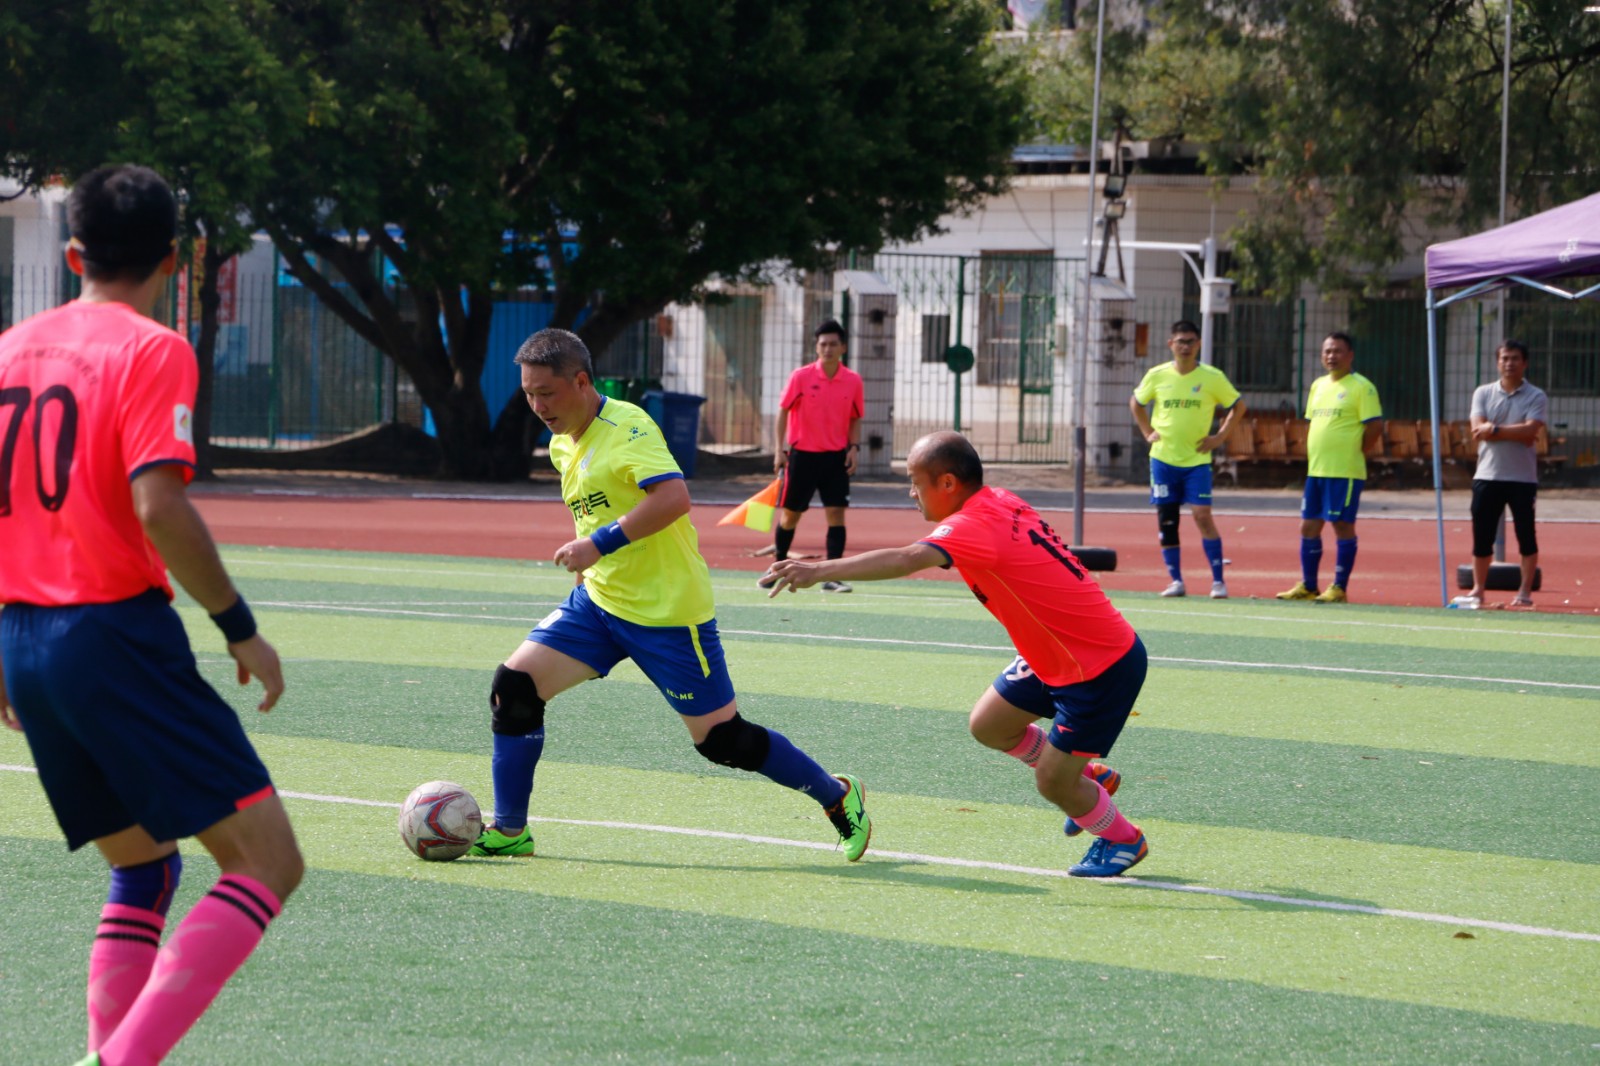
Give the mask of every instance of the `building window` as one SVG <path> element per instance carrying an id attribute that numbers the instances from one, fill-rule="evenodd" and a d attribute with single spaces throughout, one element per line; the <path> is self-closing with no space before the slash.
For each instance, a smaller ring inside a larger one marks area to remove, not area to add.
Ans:
<path id="1" fill-rule="evenodd" d="M 1054 376 L 1050 360 L 1055 325 L 1054 260 L 1049 253 L 984 252 L 979 265 L 977 383 L 981 385 L 1021 385 L 1027 388 L 1048 388 Z"/>
<path id="2" fill-rule="evenodd" d="M 951 316 L 947 314 L 923 314 L 921 318 L 922 356 L 921 363 L 944 363 L 947 349 L 950 345 Z"/>

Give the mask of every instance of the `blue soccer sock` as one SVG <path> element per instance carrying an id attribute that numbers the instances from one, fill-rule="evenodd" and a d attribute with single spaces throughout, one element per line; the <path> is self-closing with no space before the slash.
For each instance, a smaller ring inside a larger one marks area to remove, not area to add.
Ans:
<path id="1" fill-rule="evenodd" d="M 150 911 L 165 917 L 171 905 L 176 889 L 180 883 L 183 864 L 180 854 L 175 851 L 166 857 L 137 865 L 112 868 L 108 904 L 127 906 Z"/>
<path id="2" fill-rule="evenodd" d="M 1181 547 L 1162 547 L 1162 558 L 1173 581 L 1182 581 L 1181 564 Z"/>
<path id="3" fill-rule="evenodd" d="M 1318 591 L 1318 585 L 1320 564 L 1323 553 L 1323 546 L 1320 536 L 1316 538 L 1302 538 L 1300 554 L 1304 587 L 1313 591 Z"/>
<path id="4" fill-rule="evenodd" d="M 544 748 L 545 730 L 541 728 L 532 733 L 524 735 L 510 735 L 494 734 L 491 772 L 494 786 L 494 825 L 503 832 L 508 828 L 518 833 L 527 823 L 527 816 L 535 769 Z"/>
<path id="5" fill-rule="evenodd" d="M 1357 554 L 1358 538 L 1353 538 L 1336 540 L 1336 560 L 1333 584 L 1347 589 L 1347 582 Z"/>
<path id="6" fill-rule="evenodd" d="M 1224 580 L 1224 561 L 1222 539 L 1216 539 L 1202 539 L 1202 546 L 1206 557 L 1211 567 L 1213 579 L 1216 583 Z"/>
<path id="7" fill-rule="evenodd" d="M 846 793 L 846 785 L 826 771 L 809 756 L 776 730 L 766 729 L 770 742 L 767 756 L 758 772 L 776 783 L 809 795 L 826 808 L 838 803 Z"/>

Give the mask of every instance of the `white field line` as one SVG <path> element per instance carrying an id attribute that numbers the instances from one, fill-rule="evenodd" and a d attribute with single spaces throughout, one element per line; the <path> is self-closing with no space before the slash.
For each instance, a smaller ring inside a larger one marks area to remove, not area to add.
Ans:
<path id="1" fill-rule="evenodd" d="M 1582 691 L 1600 691 L 1600 684 L 1564 683 L 1526 679 L 1350 668 L 1301 663 L 1251 662 L 1156 656 L 1150 656 L 1150 662 L 1241 669 L 1280 670 L 1391 678 L 1455 681 Z M 1015 649 L 1008 645 L 983 645 L 955 642 L 736 629 L 720 629 L 723 635 L 810 642 L 826 642 L 914 648 L 938 648 L 1015 655 Z M 272 607 L 290 610 L 310 610 L 486 621 L 526 622 L 527 618 L 437 611 L 419 611 L 382 607 L 278 601 L 257 601 L 257 607 Z M 534 607 L 556 606 L 552 603 Z"/>
<path id="2" fill-rule="evenodd" d="M 1101 884 L 1194 894 L 1308 909 L 1352 913 L 1568 940 L 1600 943 L 1600 934 L 1418 911 L 1187 884 L 1122 876 L 1102 879 L 1085 879 Z M 682 827 L 615 821 L 533 817 L 532 822 L 624 831 L 655 833 L 819 851 L 835 851 L 837 844 Z M 873 859 L 998 872 L 1055 879 L 1070 877 L 1064 870 L 925 854 L 874 849 L 869 853 Z M 288 799 L 399 810 L 400 803 L 285 790 L 279 794 Z M 34 767 L 0 763 L 0 771 L 35 773 Z"/>
<path id="3" fill-rule="evenodd" d="M 385 499 L 410 499 L 440 501 L 477 501 L 513 503 L 558 504 L 563 502 L 559 497 L 506 495 L 489 493 L 399 492 L 353 496 L 348 493 L 310 489 L 258 488 L 249 491 L 252 496 L 318 498 L 345 500 L 356 498 Z M 1438 516 L 1434 513 L 1375 513 L 1361 515 L 1364 519 L 1434 523 Z M 1298 518 L 1298 512 L 1293 510 L 1225 509 L 1227 517 Z M 1085 514 L 1150 514 L 1150 506 L 1122 506 L 1098 505 L 1085 508 Z M 891 502 L 858 502 L 850 505 L 859 510 L 900 510 L 910 512 L 912 507 L 903 500 Z M 734 507 L 744 502 L 743 498 L 708 497 L 695 500 L 695 506 L 706 508 Z M 1586 518 L 1540 517 L 1540 523 L 1594 524 L 1594 520 Z M 1040 513 L 1072 514 L 1071 506 L 1064 505 L 1056 507 L 1039 506 Z M 1469 522 L 1470 516 L 1448 513 L 1443 516 L 1445 522 Z M 207 495 L 241 495 L 223 491 Z"/>
<path id="4" fill-rule="evenodd" d="M 1324 631 L 1344 627 L 1353 628 L 1394 629 L 1404 631 L 1523 637 L 1543 640 L 1562 639 L 1600 641 L 1600 629 L 1592 633 L 1569 633 L 1503 628 L 1452 626 L 1377 621 L 1343 618 L 1332 619 L 1319 612 L 1313 617 L 1296 610 L 1282 614 L 1256 614 L 1228 613 L 1227 618 L 1283 624 L 1313 625 Z M 330 563 L 233 555 L 231 550 L 224 555 L 229 566 L 261 565 L 279 569 L 308 569 L 403 575 L 457 576 L 505 578 L 505 573 Z M 843 608 L 850 602 L 891 601 L 898 603 L 937 603 L 968 608 L 973 603 L 964 591 L 943 595 L 928 595 L 898 592 L 889 596 L 858 589 L 850 597 L 833 597 L 832 604 Z M 1125 614 L 1141 614 L 1216 620 L 1213 611 L 1177 610 L 1131 604 L 1119 608 Z M 716 590 L 738 593 L 750 591 L 753 584 L 713 581 Z M 561 578 L 564 588 L 569 580 L 565 573 L 525 574 L 530 580 L 544 577 Z"/>

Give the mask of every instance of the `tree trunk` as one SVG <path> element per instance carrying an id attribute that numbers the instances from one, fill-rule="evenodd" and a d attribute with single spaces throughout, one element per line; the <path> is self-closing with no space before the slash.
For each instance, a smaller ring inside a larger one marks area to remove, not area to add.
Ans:
<path id="1" fill-rule="evenodd" d="M 442 397 L 429 402 L 442 455 L 438 476 L 447 480 L 479 481 L 488 480 L 492 473 L 490 428 L 485 400 L 477 381 L 473 380 L 469 385 L 453 388 Z"/>
<path id="2" fill-rule="evenodd" d="M 202 259 L 202 278 L 198 293 L 201 313 L 199 334 L 195 346 L 199 375 L 195 407 L 193 414 L 193 433 L 196 452 L 196 478 L 209 479 L 214 476 L 211 440 L 211 428 L 214 403 L 215 352 L 219 326 L 220 295 L 218 288 L 218 274 L 224 260 L 217 241 L 207 240 Z"/>

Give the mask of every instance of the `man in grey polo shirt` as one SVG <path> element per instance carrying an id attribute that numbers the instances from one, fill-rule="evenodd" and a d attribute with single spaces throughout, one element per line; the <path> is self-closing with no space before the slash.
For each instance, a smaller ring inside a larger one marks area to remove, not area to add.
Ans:
<path id="1" fill-rule="evenodd" d="M 1536 441 L 1547 420 L 1547 394 L 1525 380 L 1529 352 L 1519 341 L 1505 340 L 1496 352 L 1499 380 L 1479 387 L 1472 396 L 1471 431 L 1478 444 L 1478 461 L 1472 485 L 1473 588 L 1461 601 L 1476 606 L 1482 603 L 1498 526 L 1506 507 L 1510 507 L 1520 555 L 1521 583 L 1510 607 L 1532 607 L 1531 591 L 1539 557 L 1535 531 L 1535 505 L 1538 475 Z"/>

